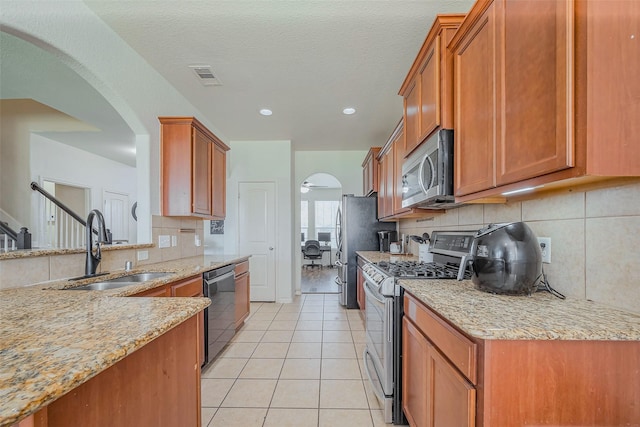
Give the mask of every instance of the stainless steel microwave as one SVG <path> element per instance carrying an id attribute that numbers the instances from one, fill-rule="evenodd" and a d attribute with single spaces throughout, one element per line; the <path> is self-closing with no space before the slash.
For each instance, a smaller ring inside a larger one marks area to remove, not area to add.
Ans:
<path id="1" fill-rule="evenodd" d="M 404 162 L 402 168 L 402 207 L 415 207 L 437 209 L 449 208 L 457 206 L 453 193 L 453 181 L 454 177 L 453 170 L 454 165 L 453 156 L 453 130 L 444 129 L 438 131 L 420 145 Z"/>

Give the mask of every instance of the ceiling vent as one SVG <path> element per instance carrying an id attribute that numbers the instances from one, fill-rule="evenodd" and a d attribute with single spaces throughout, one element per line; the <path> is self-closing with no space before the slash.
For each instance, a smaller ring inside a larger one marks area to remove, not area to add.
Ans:
<path id="1" fill-rule="evenodd" d="M 199 81 L 205 86 L 221 86 L 222 84 L 218 78 L 214 74 L 209 65 L 190 65 L 189 68 L 191 68 L 197 76 Z"/>

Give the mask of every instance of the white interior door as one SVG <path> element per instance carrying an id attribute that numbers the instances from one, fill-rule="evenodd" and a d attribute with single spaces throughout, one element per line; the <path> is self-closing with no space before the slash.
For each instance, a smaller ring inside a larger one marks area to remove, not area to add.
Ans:
<path id="1" fill-rule="evenodd" d="M 275 206 L 275 182 L 239 182 L 239 203 L 238 207 L 239 217 L 239 249 L 241 254 L 250 254 L 250 287 L 251 301 L 275 301 L 276 296 L 275 277 L 275 255 L 276 251 L 275 244 L 276 229 Z"/>
<path id="2" fill-rule="evenodd" d="M 104 190 L 103 195 L 103 202 L 104 206 L 103 213 L 106 227 L 111 231 L 113 241 L 122 240 L 129 241 L 129 198 L 128 194 L 118 193 Z"/>

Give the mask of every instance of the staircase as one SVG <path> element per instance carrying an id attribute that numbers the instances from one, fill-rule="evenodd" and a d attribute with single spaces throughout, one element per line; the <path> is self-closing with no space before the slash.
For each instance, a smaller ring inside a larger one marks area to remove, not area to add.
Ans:
<path id="1" fill-rule="evenodd" d="M 30 186 L 32 190 L 40 193 L 43 197 L 42 203 L 40 203 L 39 223 L 37 229 L 37 240 L 41 248 L 57 248 L 66 249 L 81 248 L 85 247 L 85 233 L 86 223 L 79 215 L 74 212 L 61 201 L 38 185 L 36 182 L 31 182 Z"/>

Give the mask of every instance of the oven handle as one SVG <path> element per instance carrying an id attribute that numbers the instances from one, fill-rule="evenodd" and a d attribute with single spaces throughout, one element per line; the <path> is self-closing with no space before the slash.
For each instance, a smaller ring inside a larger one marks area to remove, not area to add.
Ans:
<path id="1" fill-rule="evenodd" d="M 365 372 L 369 381 L 372 386 L 372 389 L 378 398 L 380 402 L 384 402 L 384 392 L 381 387 L 377 387 L 378 383 L 373 380 L 370 373 L 369 363 L 368 362 L 367 357 L 370 353 L 366 346 L 363 353 L 363 359 L 365 368 Z"/>
<path id="2" fill-rule="evenodd" d="M 384 312 L 385 320 L 386 325 L 385 338 L 387 342 L 391 342 L 393 335 L 393 310 L 389 308 L 389 298 L 382 297 L 382 299 L 378 298 L 378 297 L 371 288 L 370 282 L 365 281 L 364 285 L 364 289 L 366 297 L 369 297 L 381 304 L 384 308 Z"/>
<path id="3" fill-rule="evenodd" d="M 364 286 L 365 293 L 373 299 L 384 305 L 386 304 L 386 301 L 384 297 L 382 299 L 377 296 L 373 291 L 371 287 L 371 285 L 369 281 L 365 281 Z"/>

